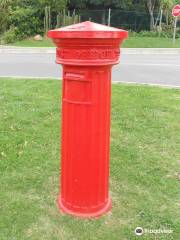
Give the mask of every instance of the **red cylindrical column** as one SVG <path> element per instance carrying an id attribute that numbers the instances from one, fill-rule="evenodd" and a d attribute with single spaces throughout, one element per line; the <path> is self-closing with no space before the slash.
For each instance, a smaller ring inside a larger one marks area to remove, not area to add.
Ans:
<path id="1" fill-rule="evenodd" d="M 101 25 L 89 22 L 85 22 L 56 30 L 49 31 L 48 36 L 52 38 L 57 46 L 57 63 L 63 64 L 63 83 L 62 106 L 62 140 L 61 175 L 61 188 L 58 200 L 58 205 L 62 211 L 76 216 L 89 217 L 93 217 L 98 216 L 108 211 L 111 207 L 111 203 L 108 192 L 109 170 L 110 122 L 111 77 L 111 66 L 119 62 L 119 45 L 123 39 L 127 37 L 127 32 L 122 30 L 111 28 Z"/>
<path id="2" fill-rule="evenodd" d="M 69 212 L 75 212 L 81 215 L 84 214 L 95 215 L 102 212 L 110 207 L 110 202 L 108 194 L 109 159 L 109 142 L 110 120 L 110 95 L 111 87 L 110 76 L 111 68 L 102 66 L 100 67 L 79 67 L 79 68 L 68 66 L 64 66 L 63 89 L 63 96 L 62 133 L 62 155 L 61 196 L 59 200 L 60 205 L 65 211 L 67 208 Z"/>

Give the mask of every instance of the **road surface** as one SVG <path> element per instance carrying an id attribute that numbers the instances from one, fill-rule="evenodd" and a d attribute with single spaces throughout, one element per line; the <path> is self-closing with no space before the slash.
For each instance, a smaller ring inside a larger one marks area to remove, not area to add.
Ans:
<path id="1" fill-rule="evenodd" d="M 180 55 L 176 54 L 122 54 L 120 64 L 115 66 L 114 65 L 112 79 L 115 82 L 123 82 L 144 83 L 173 86 L 180 87 Z M 55 54 L 47 53 L 0 53 L 0 76 L 9 76 L 32 77 L 37 77 L 60 78 L 61 76 L 61 69 L 60 65 L 55 64 Z"/>

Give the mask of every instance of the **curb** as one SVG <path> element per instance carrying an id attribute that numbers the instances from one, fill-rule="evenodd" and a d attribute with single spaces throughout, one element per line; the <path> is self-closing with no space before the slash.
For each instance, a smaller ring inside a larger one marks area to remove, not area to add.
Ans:
<path id="1" fill-rule="evenodd" d="M 54 47 L 20 47 L 8 46 L 4 46 L 0 45 L 0 53 L 15 54 L 15 53 L 19 54 L 23 54 L 27 53 L 32 54 L 42 54 L 40 53 L 49 54 L 53 54 L 56 52 L 56 48 Z M 180 48 L 122 48 L 121 50 L 122 54 L 176 54 L 180 55 Z"/>
<path id="2" fill-rule="evenodd" d="M 122 48 L 121 50 L 123 54 L 176 54 L 180 55 L 180 48 Z"/>
<path id="3" fill-rule="evenodd" d="M 31 54 L 39 54 L 44 53 L 51 54 L 56 52 L 56 48 L 54 47 L 24 47 L 4 46 L 0 45 L 0 53 L 15 54 L 13 53 L 22 54 L 28 53 Z"/>

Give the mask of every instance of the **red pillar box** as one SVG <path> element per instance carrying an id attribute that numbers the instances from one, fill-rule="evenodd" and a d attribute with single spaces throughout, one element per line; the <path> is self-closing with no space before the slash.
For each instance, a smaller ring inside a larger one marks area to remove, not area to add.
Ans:
<path id="1" fill-rule="evenodd" d="M 63 65 L 63 83 L 62 106 L 62 141 L 61 174 L 61 189 L 58 201 L 59 207 L 63 212 L 77 216 L 86 217 L 96 217 L 108 211 L 111 207 L 111 202 L 108 192 L 109 170 L 110 127 L 111 71 L 112 65 L 119 63 L 120 47 L 123 39 L 127 38 L 128 33 L 126 31 L 102 25 L 87 21 L 77 24 L 49 31 L 47 36 L 52 38 L 57 47 L 56 62 Z"/>

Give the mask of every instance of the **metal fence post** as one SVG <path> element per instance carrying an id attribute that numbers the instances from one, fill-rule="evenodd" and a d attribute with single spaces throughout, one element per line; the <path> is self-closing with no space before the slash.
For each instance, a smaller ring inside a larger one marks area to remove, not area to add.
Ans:
<path id="1" fill-rule="evenodd" d="M 109 8 L 108 11 L 108 26 L 110 26 L 111 18 L 111 8 Z"/>

